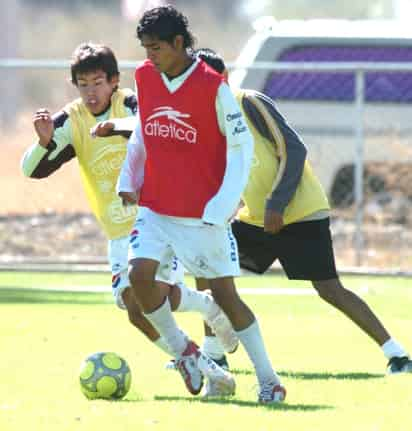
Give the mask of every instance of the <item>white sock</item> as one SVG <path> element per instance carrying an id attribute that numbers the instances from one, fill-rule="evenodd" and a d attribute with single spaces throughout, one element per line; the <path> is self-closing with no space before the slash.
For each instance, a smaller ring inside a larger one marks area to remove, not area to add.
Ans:
<path id="1" fill-rule="evenodd" d="M 389 340 L 384 343 L 381 347 L 386 358 L 389 359 L 396 356 L 400 357 L 403 356 L 409 356 L 405 349 L 404 349 L 402 345 L 392 338 L 389 339 Z"/>
<path id="2" fill-rule="evenodd" d="M 221 359 L 224 355 L 225 353 L 221 343 L 220 343 L 219 339 L 215 336 L 205 336 L 201 350 L 208 356 L 212 359 L 217 360 L 217 359 Z"/>
<path id="3" fill-rule="evenodd" d="M 273 369 L 267 354 L 261 334 L 258 322 L 255 320 L 250 326 L 243 330 L 236 332 L 250 359 L 254 366 L 259 384 L 261 385 L 266 382 L 273 382 L 278 384 L 280 383 L 280 379 Z"/>
<path id="4" fill-rule="evenodd" d="M 178 312 L 199 312 L 205 317 L 209 310 L 211 306 L 214 301 L 212 297 L 208 294 L 189 288 L 183 283 L 179 283 L 175 286 L 180 289 L 181 295 L 181 299 L 179 304 L 176 310 Z"/>
<path id="5" fill-rule="evenodd" d="M 179 329 L 173 316 L 168 298 L 166 296 L 165 302 L 157 309 L 154 312 L 145 314 L 145 316 L 157 330 L 171 350 L 172 354 L 175 358 L 179 357 L 185 349 L 187 345 L 187 340 L 183 332 Z"/>
<path id="6" fill-rule="evenodd" d="M 174 354 L 164 339 L 160 336 L 157 340 L 153 341 L 154 344 L 164 352 L 169 355 L 172 356 L 174 356 Z"/>

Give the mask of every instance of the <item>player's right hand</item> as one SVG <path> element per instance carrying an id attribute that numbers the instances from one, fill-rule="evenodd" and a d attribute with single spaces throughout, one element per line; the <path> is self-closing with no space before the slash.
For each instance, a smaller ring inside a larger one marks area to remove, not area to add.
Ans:
<path id="1" fill-rule="evenodd" d="M 110 121 L 104 121 L 95 125 L 90 131 L 91 136 L 95 138 L 98 137 L 104 137 L 111 136 L 112 132 L 114 129 L 114 123 Z"/>
<path id="2" fill-rule="evenodd" d="M 36 132 L 39 138 L 39 143 L 42 147 L 46 148 L 52 139 L 54 131 L 54 125 L 51 116 L 50 112 L 46 109 L 42 108 L 42 109 L 37 110 L 33 117 L 33 124 Z"/>
<path id="3" fill-rule="evenodd" d="M 276 234 L 277 233 L 282 229 L 284 224 L 283 219 L 283 215 L 277 211 L 275 210 L 266 208 L 265 210 L 264 221 L 264 231 L 268 233 Z"/>

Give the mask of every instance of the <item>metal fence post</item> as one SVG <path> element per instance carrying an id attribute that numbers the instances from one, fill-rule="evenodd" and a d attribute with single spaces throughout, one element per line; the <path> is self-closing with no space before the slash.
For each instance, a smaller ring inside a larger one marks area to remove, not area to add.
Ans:
<path id="1" fill-rule="evenodd" d="M 364 95 L 365 81 L 365 72 L 361 70 L 357 70 L 355 74 L 355 113 L 356 117 L 355 122 L 355 161 L 354 180 L 355 208 L 356 212 L 355 217 L 355 236 L 354 240 L 355 244 L 355 262 L 356 266 L 361 266 L 362 262 L 364 245 L 364 240 L 362 227 L 363 225 L 364 207 L 363 184 L 364 162 L 364 146 L 365 142 L 364 137 L 364 105 L 365 99 Z"/>

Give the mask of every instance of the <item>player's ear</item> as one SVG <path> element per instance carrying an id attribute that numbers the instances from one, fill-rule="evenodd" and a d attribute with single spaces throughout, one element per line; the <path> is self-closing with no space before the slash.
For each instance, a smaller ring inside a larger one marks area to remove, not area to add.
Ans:
<path id="1" fill-rule="evenodd" d="M 113 76 L 112 76 L 109 82 L 110 82 L 110 84 L 114 87 L 112 88 L 117 88 L 119 86 L 120 80 L 120 75 L 115 75 Z"/>
<path id="2" fill-rule="evenodd" d="M 184 39 L 183 35 L 176 35 L 173 41 L 173 45 L 175 49 L 180 50 L 184 49 Z"/>

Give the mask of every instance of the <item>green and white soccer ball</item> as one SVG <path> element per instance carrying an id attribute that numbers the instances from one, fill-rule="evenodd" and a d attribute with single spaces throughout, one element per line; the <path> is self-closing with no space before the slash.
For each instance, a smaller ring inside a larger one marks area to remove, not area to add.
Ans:
<path id="1" fill-rule="evenodd" d="M 90 399 L 100 399 L 117 400 L 123 398 L 129 390 L 131 385 L 131 371 L 126 361 L 121 357 L 115 353 L 111 352 L 99 352 L 91 355 L 84 360 L 81 366 L 80 375 L 80 383 L 81 389 L 85 396 Z"/>

